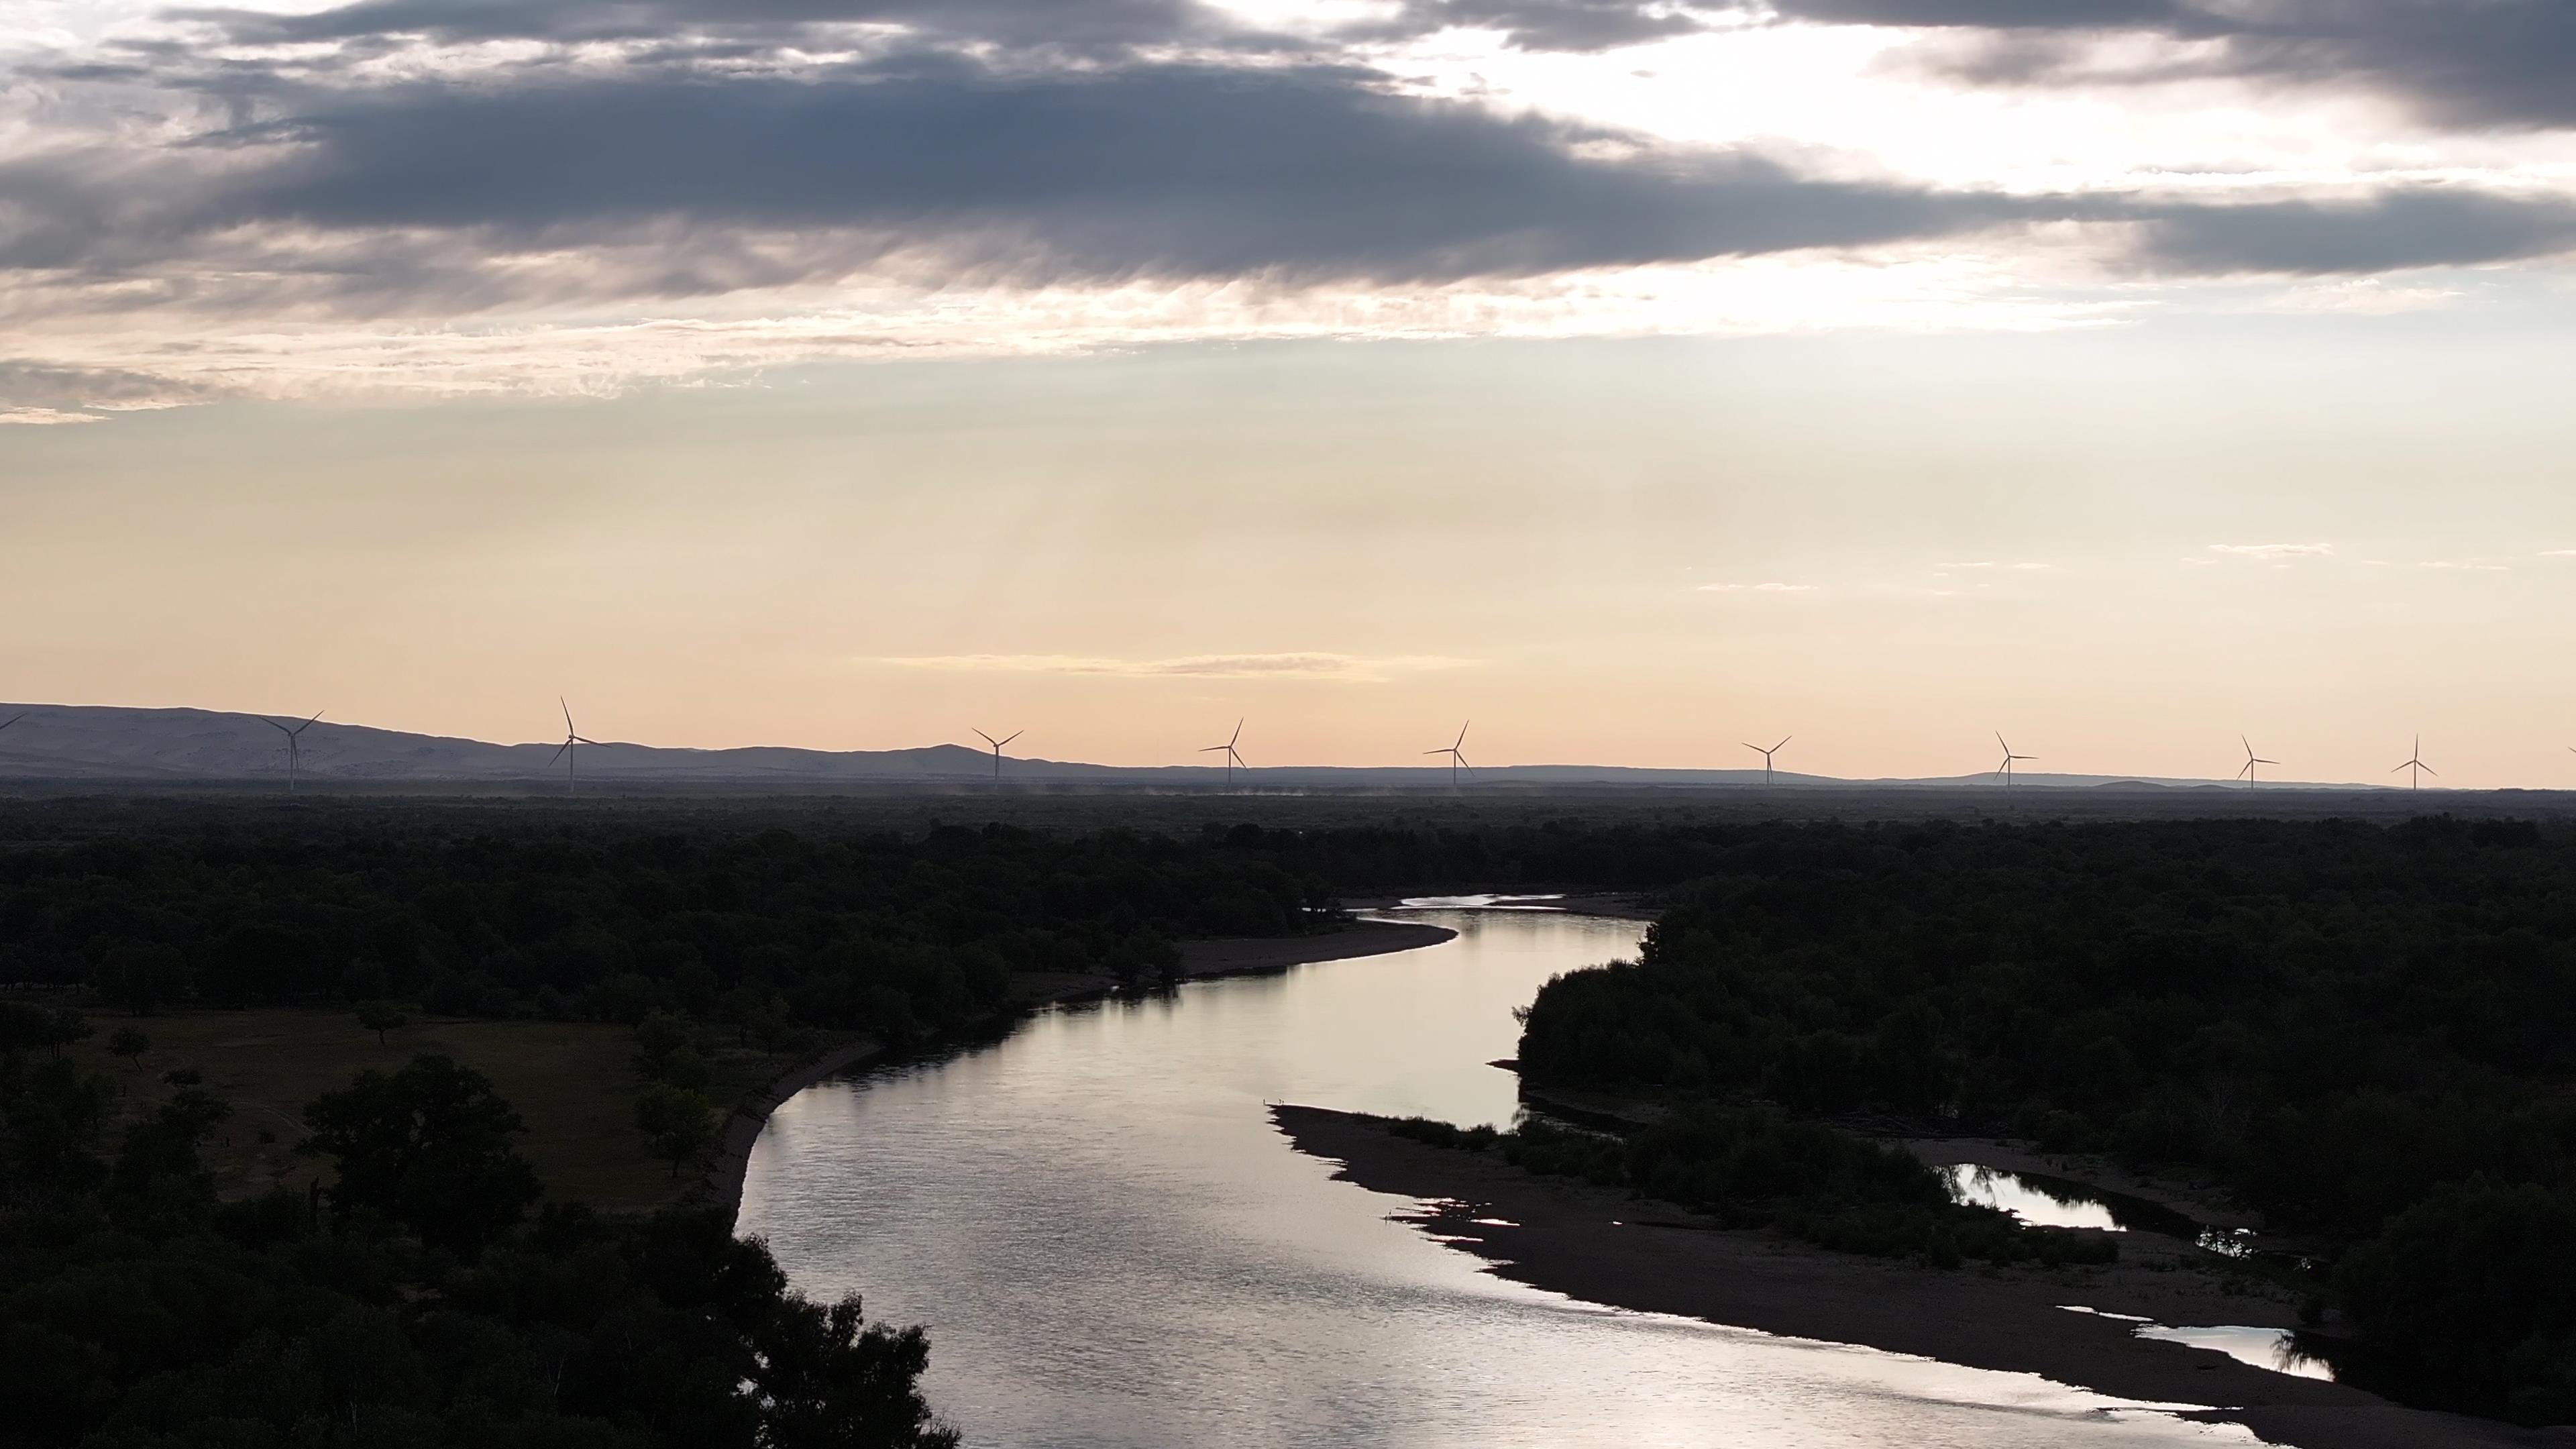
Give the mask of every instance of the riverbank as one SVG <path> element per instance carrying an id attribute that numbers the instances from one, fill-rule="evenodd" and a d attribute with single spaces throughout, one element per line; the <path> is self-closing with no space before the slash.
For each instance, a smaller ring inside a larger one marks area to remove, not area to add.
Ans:
<path id="1" fill-rule="evenodd" d="M 1824 1251 L 1771 1234 L 1722 1230 L 1688 1211 L 1583 1183 L 1522 1172 L 1495 1155 L 1437 1148 L 1391 1135 L 1362 1116 L 1307 1107 L 1278 1106 L 1273 1120 L 1299 1150 L 1342 1164 L 1336 1176 L 1371 1190 L 1420 1200 L 1426 1207 L 1408 1219 L 1450 1244 L 1488 1259 L 1497 1275 L 1581 1300 L 1639 1311 L 1670 1313 L 1788 1336 L 1859 1345 L 1974 1367 L 2031 1373 L 2125 1399 L 2211 1407 L 2195 1417 L 2244 1425 L 2269 1442 L 2304 1449 L 2501 1449 L 2576 1443 L 2576 1436 L 2406 1409 L 2351 1387 L 2262 1370 L 2210 1351 L 2138 1338 L 2116 1313 L 2177 1325 L 2288 1325 L 2290 1306 L 2236 1293 L 2190 1267 L 2190 1248 L 2147 1234 L 2124 1234 L 2122 1263 L 2090 1268 L 1942 1271 Z"/>
<path id="2" fill-rule="evenodd" d="M 1207 939 L 1181 942 L 1183 980 L 1200 980 L 1284 970 L 1299 965 L 1388 954 L 1439 944 L 1456 936 L 1456 930 L 1427 923 L 1360 921 L 1330 933 L 1295 937 Z M 869 1065 L 888 1051 L 885 1042 L 855 1036 L 830 1043 L 739 1098 L 717 1134 L 698 1183 L 688 1192 L 689 1200 L 738 1211 L 751 1152 L 773 1111 L 795 1094 L 828 1079 Z M 1117 988 L 1115 978 L 1087 973 L 1034 973 L 1021 977 L 1011 1014 L 1105 996 Z"/>

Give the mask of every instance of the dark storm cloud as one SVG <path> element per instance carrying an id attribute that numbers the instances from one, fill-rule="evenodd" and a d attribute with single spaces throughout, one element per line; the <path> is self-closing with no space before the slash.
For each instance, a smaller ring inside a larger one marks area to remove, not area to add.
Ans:
<path id="1" fill-rule="evenodd" d="M 382 42 L 397 37 L 418 37 L 445 44 L 514 38 L 560 41 L 643 40 L 688 44 L 729 37 L 788 38 L 818 27 L 870 24 L 900 26 L 914 43 L 971 43 L 1018 50 L 1118 53 L 1151 46 L 1188 45 L 1233 50 L 1296 49 L 1296 43 L 1193 0 L 360 0 L 356 3 L 295 16 L 211 7 L 173 10 L 172 17 L 212 22 L 240 43 Z M 1344 39 L 1408 38 L 1463 27 L 1498 29 L 1522 49 L 1589 51 L 1702 30 L 1706 23 L 1656 0 L 1406 0 L 1396 17 L 1342 31 Z"/>
<path id="2" fill-rule="evenodd" d="M 1195 0 L 361 0 L 357 3 L 294 16 L 209 7 L 165 12 L 176 18 L 212 21 L 241 43 L 301 43 L 417 36 L 443 43 L 512 39 L 576 41 L 635 38 L 670 39 L 698 34 L 786 36 L 816 26 L 862 24 L 899 25 L 926 37 L 987 42 L 1012 47 L 1118 48 L 1213 38 L 1239 29 Z"/>
<path id="3" fill-rule="evenodd" d="M 281 131 L 302 143 L 292 160 L 224 200 L 227 220 L 294 220 L 328 228 L 476 228 L 530 239 L 602 236 L 658 218 L 772 229 L 846 228 L 938 242 L 1023 277 L 1217 276 L 1437 280 L 1879 243 L 1951 234 L 2018 218 L 2027 206 L 2005 198 L 1886 184 L 1814 181 L 1752 156 L 1585 158 L 1569 148 L 1602 135 L 1542 120 L 1501 118 L 1475 106 L 1380 95 L 1346 71 L 1158 67 L 1087 77 L 1005 79 L 944 74 L 809 82 L 700 80 L 673 75 L 508 88 L 450 87 L 374 91 L 305 115 Z"/>
<path id="4" fill-rule="evenodd" d="M 2576 204 L 2556 200 L 2520 199 L 2469 191 L 2428 188 L 2345 202 L 2275 202 L 2162 209 L 2145 217 L 2140 260 L 2150 270 L 2191 274 L 2221 273 L 2364 274 L 2443 265 L 2477 265 L 2533 259 L 2576 249 Z"/>
<path id="5" fill-rule="evenodd" d="M 396 306 L 471 310 L 524 302 L 684 296 L 839 279 L 897 252 L 965 283 L 1271 278 L 1288 282 L 1428 283 L 1938 240 L 2050 222 L 2113 224 L 2142 275 L 2339 274 L 2532 258 L 2576 247 L 2568 204 L 2453 189 L 2417 189 L 2346 202 L 2150 200 L 2093 194 L 2033 196 L 1815 177 L 1753 152 L 1675 152 L 1617 132 L 1384 92 L 1371 72 L 1328 66 L 1131 65 L 1002 74 L 953 58 L 915 56 L 806 77 L 709 77 L 682 66 L 628 66 L 605 77 L 539 65 L 466 84 L 324 85 L 278 79 L 244 103 L 279 119 L 231 128 L 156 155 L 65 152 L 0 165 L 0 265 L 97 279 L 221 277 L 243 305 L 315 305 L 354 315 Z M 589 257 L 538 282 L 495 262 L 519 254 Z M 257 89 L 229 68 L 222 85 Z"/>
<path id="6" fill-rule="evenodd" d="M 1986 39 L 1946 65 L 1957 78 L 1977 83 L 2085 85 L 2217 75 L 2287 84 L 2360 87 L 2398 96 L 2438 123 L 2475 127 L 2546 128 L 2576 125 L 2576 4 L 2568 0 L 2275 0 L 2262 4 L 2196 4 L 2183 0 L 1772 0 L 1781 19 L 1822 23 L 1945 27 L 1987 32 Z M 2082 41 L 2108 31 L 2141 31 L 2213 43 L 2208 52 L 2107 70 L 2086 51 Z"/>

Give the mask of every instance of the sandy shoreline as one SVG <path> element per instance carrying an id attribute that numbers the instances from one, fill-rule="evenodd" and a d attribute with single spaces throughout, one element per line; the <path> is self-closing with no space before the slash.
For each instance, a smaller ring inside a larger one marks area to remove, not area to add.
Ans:
<path id="1" fill-rule="evenodd" d="M 1414 1219 L 1457 1246 L 1489 1259 L 1498 1275 L 1597 1304 L 1687 1316 L 1790 1336 L 1861 1345 L 1979 1368 L 2025 1372 L 2130 1400 L 2214 1407 L 2204 1418 L 2243 1424 L 2269 1442 L 2309 1449 L 2487 1449 L 2576 1443 L 2573 1436 L 2403 1408 L 2352 1387 L 2265 1371 L 2209 1351 L 2137 1338 L 2121 1320 L 2065 1311 L 2070 1303 L 2177 1325 L 2289 1325 L 2291 1305 L 2221 1292 L 2219 1282 L 2189 1269 L 2190 1249 L 2152 1234 L 2126 1234 L 2121 1264 L 2093 1268 L 1940 1271 L 1825 1251 L 1770 1234 L 1713 1230 L 1684 1210 L 1573 1181 L 1526 1174 L 1491 1154 L 1440 1149 L 1392 1136 L 1353 1114 L 1282 1105 L 1273 1117 L 1298 1149 L 1343 1164 L 1337 1178 L 1436 1205 Z"/>
<path id="2" fill-rule="evenodd" d="M 1184 980 L 1201 980 L 1282 970 L 1300 965 L 1394 953 L 1438 944 L 1456 936 L 1455 930 L 1427 923 L 1358 921 L 1336 932 L 1298 937 L 1209 939 L 1181 942 Z M 885 1053 L 885 1043 L 855 1036 L 830 1043 L 737 1101 L 710 1148 L 701 1182 L 688 1194 L 692 1203 L 722 1206 L 738 1214 L 750 1154 L 771 1113 L 794 1094 L 832 1077 L 867 1065 Z M 1009 1008 L 1015 1013 L 1107 995 L 1117 983 L 1107 976 L 1063 973 L 1040 979 Z"/>

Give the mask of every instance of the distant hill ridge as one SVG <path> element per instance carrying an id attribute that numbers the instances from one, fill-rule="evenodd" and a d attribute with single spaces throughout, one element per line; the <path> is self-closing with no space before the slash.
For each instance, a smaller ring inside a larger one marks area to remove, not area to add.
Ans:
<path id="1" fill-rule="evenodd" d="M 0 703 L 0 720 L 25 711 L 25 719 L 0 734 L 0 781 L 216 783 L 273 780 L 284 785 L 288 760 L 284 739 L 263 716 L 185 708 L 159 709 Z M 703 749 L 606 742 L 579 748 L 580 778 L 618 784 L 687 783 L 796 786 L 877 783 L 963 784 L 992 778 L 991 755 L 956 743 L 880 751 L 835 751 L 774 746 Z M 505 744 L 332 722 L 326 717 L 301 735 L 303 775 L 317 783 L 527 783 L 562 777 L 556 742 Z M 1484 784 L 1761 787 L 1762 770 L 1571 765 L 1479 766 L 1473 779 Z M 1225 780 L 1221 765 L 1113 766 L 1012 756 L 1004 760 L 1004 780 L 1043 783 L 1203 787 Z M 1238 780 L 1256 785 L 1416 788 L 1449 784 L 1447 765 L 1379 767 L 1279 766 L 1237 769 Z M 1774 777 L 1781 788 L 1992 787 L 1987 774 L 1917 779 L 1847 780 L 1780 771 Z M 2221 788 L 2220 781 L 2026 773 L 2019 778 L 2025 788 Z M 2263 789 L 2356 789 L 2350 786 L 2266 783 Z"/>

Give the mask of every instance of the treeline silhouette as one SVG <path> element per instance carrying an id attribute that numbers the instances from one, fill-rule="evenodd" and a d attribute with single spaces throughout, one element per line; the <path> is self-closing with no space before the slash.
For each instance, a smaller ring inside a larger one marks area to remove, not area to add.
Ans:
<path id="1" fill-rule="evenodd" d="M 2322 1244 L 2318 1285 L 2362 1336 L 2355 1372 L 2418 1398 L 2551 1423 L 2576 1417 L 2576 833 L 2524 823 L 2423 819 L 2393 826 L 2245 821 L 1973 827 L 1758 827 L 1729 830 L 1706 881 L 1678 894 L 1636 961 L 1568 974 L 1545 986 L 1527 1014 L 1519 1061 L 1533 1081 L 1771 1103 L 1800 1114 L 1894 1113 L 1948 1130 L 2020 1134 L 2053 1151 L 2107 1150 L 2139 1164 L 2186 1164 L 2212 1174 L 2272 1227 Z"/>
<path id="2" fill-rule="evenodd" d="M 799 1024 L 909 1041 L 988 1016 L 1007 1003 L 1013 971 L 1098 972 L 1132 983 L 1166 979 L 1178 968 L 1177 937 L 1290 935 L 1338 920 L 1329 889 L 1259 853 L 1117 831 L 1062 838 L 995 826 L 900 834 L 839 827 L 738 829 L 716 816 L 687 823 L 602 817 L 552 824 L 533 817 L 456 834 L 435 811 L 287 829 L 191 828 L 0 849 L 0 982 L 89 988 L 112 1007 L 144 1015 L 184 1003 L 223 1007 L 408 1002 L 445 1016 L 523 1015 L 636 1022 L 657 1011 L 751 1024 L 778 1013 Z"/>
<path id="3" fill-rule="evenodd" d="M 88 1449 L 239 1449 L 276 1444 L 336 1449 L 933 1449 L 954 1444 L 915 1390 L 928 1350 L 921 1332 L 866 1323 L 856 1298 L 820 1305 L 794 1294 L 762 1245 L 734 1238 L 724 1211 L 678 1211 L 618 1222 L 555 1203 L 529 1218 L 540 1185 L 512 1145 L 519 1119 L 478 1074 L 438 1056 L 361 1077 L 306 1110 L 314 1146 L 337 1165 L 329 1189 L 219 1203 L 197 1144 L 230 1110 L 220 1099 L 186 1086 L 100 1151 L 109 1094 L 68 1058 L 23 1045 L 0 1052 L 0 1401 L 8 1443 Z"/>

